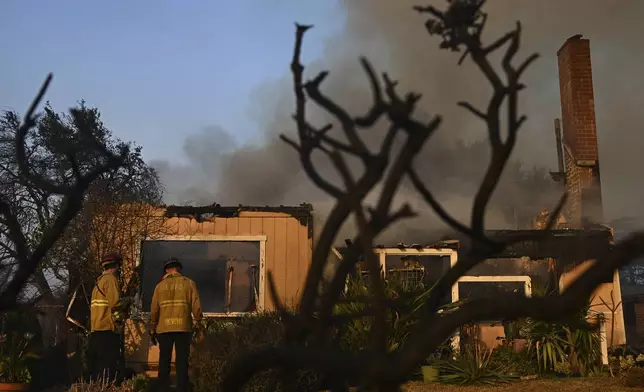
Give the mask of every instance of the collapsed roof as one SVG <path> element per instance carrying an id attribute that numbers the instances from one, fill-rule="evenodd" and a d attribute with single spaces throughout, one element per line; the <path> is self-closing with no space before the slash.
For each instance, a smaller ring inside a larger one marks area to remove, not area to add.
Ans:
<path id="1" fill-rule="evenodd" d="M 302 225 L 307 226 L 310 224 L 313 216 L 313 208 L 311 204 L 303 203 L 298 206 L 245 206 L 241 205 L 235 206 L 223 206 L 215 203 L 207 206 L 179 206 L 175 205 L 163 206 L 158 206 L 165 209 L 165 217 L 170 218 L 177 217 L 194 219 L 198 222 L 206 221 L 216 217 L 227 218 L 239 217 L 240 212 L 246 212 L 250 211 L 265 212 L 284 213 L 296 218 Z"/>
<path id="2" fill-rule="evenodd" d="M 607 227 L 600 226 L 584 229 L 540 230 L 490 230 L 486 232 L 488 238 L 501 242 L 513 242 L 493 257 L 497 259 L 506 259 L 527 258 L 535 260 L 554 259 L 557 263 L 557 269 L 561 271 L 587 260 L 600 258 L 613 249 L 613 237 L 612 230 Z M 459 251 L 467 251 L 470 240 L 466 237 L 459 239 L 446 239 L 431 244 L 423 245 L 415 244 L 409 245 L 402 243 L 391 245 L 375 245 L 375 249 L 414 249 L 418 250 L 447 248 Z M 334 248 L 342 255 L 346 250 L 346 246 Z M 347 246 L 352 243 L 347 239 Z M 524 240 L 519 238 L 529 238 Z"/>

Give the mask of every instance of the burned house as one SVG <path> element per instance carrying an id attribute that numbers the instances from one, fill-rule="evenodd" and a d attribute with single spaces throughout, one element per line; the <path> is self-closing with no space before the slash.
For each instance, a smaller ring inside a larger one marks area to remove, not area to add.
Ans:
<path id="1" fill-rule="evenodd" d="M 473 297 L 478 298 L 501 294 L 520 293 L 529 296 L 563 292 L 570 283 L 597 258 L 611 251 L 612 243 L 612 232 L 605 228 L 551 230 L 546 233 L 535 230 L 500 230 L 487 232 L 488 237 L 499 242 L 512 241 L 516 238 L 525 238 L 538 232 L 539 236 L 534 239 L 515 242 L 493 258 L 485 260 L 462 276 L 446 298 L 441 299 L 442 305 Z M 380 245 L 374 248 L 385 279 L 397 279 L 409 284 L 421 283 L 428 289 L 450 268 L 458 262 L 458 255 L 465 250 L 460 244 L 466 241 L 449 240 L 430 245 Z M 614 273 L 607 277 L 590 299 L 591 310 L 605 315 L 605 325 L 611 325 L 612 312 L 603 304 L 621 300 L 618 274 Z M 503 320 L 489 320 L 476 326 L 479 338 L 487 347 L 493 348 L 500 344 L 504 337 Z M 615 329 L 603 329 L 605 351 L 610 341 L 617 345 L 625 343 L 624 325 L 622 313 L 619 309 L 615 316 Z M 333 249 L 339 260 L 345 255 L 346 247 Z M 359 267 L 357 273 L 367 276 L 369 271 L 365 266 Z"/>
<path id="2" fill-rule="evenodd" d="M 214 205 L 203 207 L 182 207 L 178 206 L 154 207 L 154 214 L 146 219 L 155 221 L 154 230 L 150 230 L 150 223 L 134 245 L 135 264 L 140 263 L 141 282 L 136 308 L 126 326 L 127 365 L 139 371 L 154 369 L 158 364 L 158 346 L 150 346 L 149 336 L 146 332 L 153 290 L 163 275 L 163 263 L 171 256 L 179 258 L 183 265 L 183 273 L 197 283 L 205 316 L 216 317 L 238 317 L 257 311 L 275 310 L 267 289 L 267 273 L 272 273 L 279 298 L 289 305 L 295 304 L 311 259 L 313 234 L 311 205 L 288 207 L 226 207 Z"/>
<path id="3" fill-rule="evenodd" d="M 497 230 L 486 233 L 492 240 L 509 241 L 539 233 L 534 240 L 515 242 L 494 258 L 486 260 L 471 270 L 453 287 L 449 298 L 443 298 L 444 303 L 472 296 L 481 296 L 500 292 L 524 292 L 527 296 L 544 289 L 560 293 L 595 261 L 611 251 L 614 242 L 612 229 L 604 225 L 599 167 L 599 161 L 589 40 L 577 35 L 567 40 L 557 53 L 558 61 L 562 120 L 555 120 L 558 160 L 558 171 L 551 173 L 552 177 L 569 196 L 562 215 L 556 217 L 554 230 L 543 233 L 550 214 L 546 209 L 535 218 L 534 230 Z M 458 241 L 452 241 L 449 247 L 445 243 L 411 246 L 402 245 L 380 246 L 374 249 L 379 258 L 385 278 L 395 275 L 411 282 L 422 282 L 430 286 L 452 265 L 458 262 L 458 253 L 463 250 Z M 589 299 L 592 311 L 603 314 L 605 318 L 603 332 L 603 348 L 605 361 L 607 346 L 625 344 L 626 338 L 623 313 L 619 273 L 608 275 Z M 500 319 L 479 325 L 480 339 L 491 348 L 498 344 L 504 333 Z M 341 258 L 344 250 L 336 249 L 336 255 Z"/>
<path id="4" fill-rule="evenodd" d="M 251 312 L 275 309 L 267 290 L 267 273 L 272 272 L 279 298 L 289 305 L 296 305 L 311 261 L 313 244 L 312 206 L 276 207 L 226 207 L 214 205 L 202 207 L 152 206 L 152 213 L 131 230 L 139 233 L 130 245 L 130 264 L 141 265 L 141 282 L 136 309 L 126 324 L 127 359 L 129 366 L 138 370 L 153 370 L 158 362 L 158 348 L 151 346 L 146 330 L 152 291 L 162 275 L 162 263 L 170 256 L 178 257 L 183 264 L 185 274 L 197 283 L 206 315 L 218 317 L 238 317 Z M 600 184 L 589 47 L 588 41 L 576 36 L 567 41 L 558 52 L 562 107 L 562 129 L 557 128 L 559 170 L 551 174 L 569 193 L 569 201 L 562 215 L 557 220 L 557 228 L 533 241 L 517 242 L 493 259 L 486 260 L 460 279 L 444 302 L 452 302 L 467 297 L 502 291 L 522 292 L 530 296 L 540 287 L 549 287 L 561 292 L 583 270 L 611 249 L 613 240 L 611 230 L 602 225 L 601 188 Z M 404 280 L 432 284 L 458 261 L 461 243 L 455 240 L 424 246 L 393 245 L 374 248 L 386 278 L 395 276 Z M 592 298 L 594 309 L 606 314 L 610 326 L 612 315 L 602 301 L 621 301 L 619 275 L 608 276 Z M 499 320 L 491 320 L 480 327 L 481 339 L 490 347 L 497 345 L 504 332 Z M 619 308 L 615 314 L 614 329 L 604 331 L 604 343 L 623 344 L 625 340 L 623 315 Z M 505 230 L 487 232 L 492 239 L 507 240 L 530 231 Z M 536 228 L 549 215 L 546 211 L 537 221 Z M 335 256 L 342 257 L 342 249 L 335 249 Z"/>

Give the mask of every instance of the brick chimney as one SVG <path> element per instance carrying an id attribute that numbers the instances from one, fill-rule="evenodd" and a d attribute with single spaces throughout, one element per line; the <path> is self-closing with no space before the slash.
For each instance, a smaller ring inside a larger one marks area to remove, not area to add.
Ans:
<path id="1" fill-rule="evenodd" d="M 597 132 L 596 128 L 590 47 L 589 39 L 582 39 L 582 35 L 576 35 L 568 39 L 557 52 L 558 60 L 563 132 L 563 144 L 565 167 L 565 182 L 569 197 L 567 205 L 567 213 L 569 221 L 572 227 L 582 227 L 588 224 L 603 222 L 603 214 L 599 168 Z"/>

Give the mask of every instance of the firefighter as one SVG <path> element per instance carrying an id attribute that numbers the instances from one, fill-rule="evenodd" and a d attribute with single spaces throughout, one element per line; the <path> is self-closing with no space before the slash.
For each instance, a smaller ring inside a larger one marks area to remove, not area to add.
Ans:
<path id="1" fill-rule="evenodd" d="M 89 345 L 92 361 L 91 375 L 93 379 L 106 378 L 111 381 L 116 379 L 120 352 L 120 336 L 117 331 L 117 327 L 113 319 L 113 312 L 120 300 L 120 291 L 117 274 L 122 261 L 120 254 L 116 253 L 110 253 L 102 259 L 101 264 L 103 272 L 97 281 L 92 291 L 90 311 L 91 316 L 90 337 Z"/>
<path id="2" fill-rule="evenodd" d="M 158 341 L 159 347 L 159 359 L 158 382 L 161 387 L 166 388 L 169 383 L 170 367 L 173 345 L 175 350 L 175 362 L 177 378 L 177 391 L 189 391 L 188 361 L 189 357 L 193 328 L 198 326 L 202 317 L 202 312 L 199 296 L 195 282 L 181 274 L 182 264 L 175 258 L 170 258 L 164 265 L 164 276 L 155 288 L 151 305 L 151 321 L 150 330 L 152 340 Z"/>

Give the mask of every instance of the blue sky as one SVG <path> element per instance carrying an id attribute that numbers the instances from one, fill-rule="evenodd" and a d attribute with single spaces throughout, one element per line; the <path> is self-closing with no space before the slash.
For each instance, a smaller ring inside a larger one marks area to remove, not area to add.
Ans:
<path id="1" fill-rule="evenodd" d="M 293 21 L 317 25 L 307 36 L 304 60 L 309 61 L 321 56 L 325 39 L 342 27 L 344 21 L 336 0 L 236 0 L 224 1 L 208 0 L 172 1 L 168 0 L 106 1 L 66 0 L 47 1 L 31 0 L 2 0 L 0 7 L 0 50 L 3 55 L 0 77 L 0 110 L 16 110 L 22 114 L 48 72 L 54 72 L 54 82 L 47 97 L 57 111 L 65 110 L 81 99 L 101 110 L 105 124 L 119 137 L 143 145 L 146 159 L 164 158 L 172 159 L 184 138 L 206 126 L 221 125 L 242 141 L 250 140 L 258 130 L 249 113 L 250 96 L 256 88 L 281 76 L 288 70 L 294 35 Z"/>

